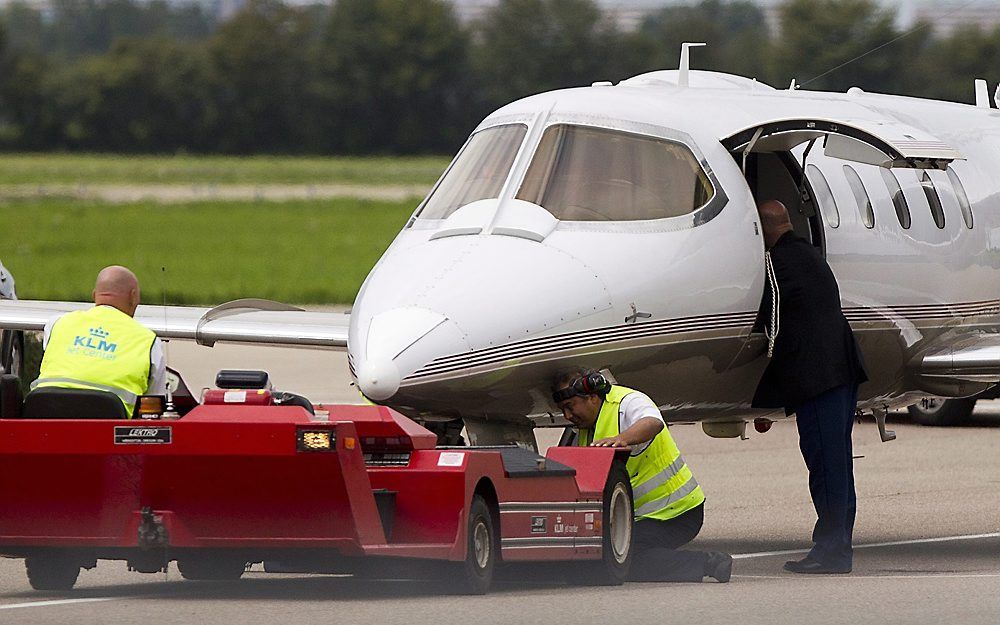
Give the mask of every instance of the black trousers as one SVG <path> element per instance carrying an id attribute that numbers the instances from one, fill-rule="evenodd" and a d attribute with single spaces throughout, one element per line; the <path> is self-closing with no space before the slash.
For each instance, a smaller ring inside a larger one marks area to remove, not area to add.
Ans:
<path id="1" fill-rule="evenodd" d="M 634 552 L 630 577 L 631 581 L 699 582 L 703 580 L 709 555 L 705 552 L 678 549 L 697 536 L 703 524 L 704 516 L 704 503 L 670 520 L 641 519 L 635 522 L 633 530 L 633 546 Z"/>
<path id="2" fill-rule="evenodd" d="M 815 544 L 807 557 L 831 566 L 852 567 L 852 538 L 856 512 L 856 499 L 853 470 L 852 432 L 857 400 L 857 385 L 851 384 L 835 387 L 795 408 L 796 421 L 800 439 L 800 449 L 808 469 L 810 493 L 817 515 L 812 538 Z"/>

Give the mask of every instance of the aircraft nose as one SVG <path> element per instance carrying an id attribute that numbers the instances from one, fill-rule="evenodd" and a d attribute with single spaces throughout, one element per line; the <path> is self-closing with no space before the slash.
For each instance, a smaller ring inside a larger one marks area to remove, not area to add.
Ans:
<path id="1" fill-rule="evenodd" d="M 544 336 L 570 332 L 610 321 L 613 309 L 610 296 L 598 273 L 578 258 L 562 250 L 521 237 L 492 235 L 488 236 L 457 236 L 399 245 L 382 259 L 357 297 L 352 313 L 350 343 L 352 366 L 361 391 L 373 401 L 419 402 L 421 407 L 439 400 L 431 386 L 444 379 L 464 375 L 461 371 L 508 358 L 522 358 L 523 353 L 505 351 L 505 346 Z M 527 355 L 549 346 L 524 346 Z"/>
<path id="2" fill-rule="evenodd" d="M 398 391 L 401 379 L 398 368 L 391 360 L 381 359 L 377 360 L 366 360 L 357 373 L 357 379 L 359 388 L 364 395 L 372 400 L 379 401 L 385 400 L 393 396 Z"/>
<path id="3" fill-rule="evenodd" d="M 359 388 L 366 397 L 376 401 L 381 401 L 391 398 L 398 391 L 401 381 L 400 364 L 407 364 L 413 351 L 419 354 L 421 340 L 437 330 L 443 330 L 445 335 L 452 334 L 446 331 L 452 328 L 444 315 L 428 309 L 414 306 L 405 306 L 384 311 L 374 316 L 369 325 L 364 346 L 364 356 L 360 361 L 356 374 Z"/>

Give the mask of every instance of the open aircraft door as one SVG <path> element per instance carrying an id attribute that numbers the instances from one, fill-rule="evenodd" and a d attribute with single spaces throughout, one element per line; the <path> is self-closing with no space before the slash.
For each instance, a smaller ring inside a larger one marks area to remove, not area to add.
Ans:
<path id="1" fill-rule="evenodd" d="M 742 153 L 788 151 L 804 143 L 821 139 L 825 154 L 829 157 L 890 168 L 945 169 L 951 161 L 964 159 L 959 152 L 937 138 L 921 130 L 894 120 L 838 120 L 819 118 L 794 118 L 772 120 L 741 129 L 721 139 L 722 143 L 732 153 Z"/>
<path id="2" fill-rule="evenodd" d="M 741 127 L 735 124 L 747 122 L 744 118 L 725 130 L 720 140 L 741 166 L 757 199 L 774 198 L 782 200 L 790 209 L 796 231 L 824 251 L 822 228 L 816 217 L 815 194 L 807 191 L 809 184 L 805 177 L 804 165 L 810 151 L 821 145 L 826 156 L 852 162 L 890 168 L 945 169 L 954 160 L 963 159 L 962 155 L 944 142 L 924 131 L 891 119 L 836 119 L 832 116 L 769 118 L 775 112 L 768 102 L 758 111 L 751 110 L 743 112 L 768 120 Z M 729 368 L 739 367 L 754 361 L 766 345 L 766 339 L 756 326 Z M 758 156 L 774 166 L 789 170 L 784 188 L 774 182 L 778 177 L 773 177 L 766 193 L 755 187 L 761 176 L 752 171 L 758 163 Z M 855 103 L 829 102 L 828 114 L 862 112 Z M 800 163 L 792 155 L 792 150 L 807 144 Z M 800 206 L 801 216 L 791 209 L 793 204 Z"/>

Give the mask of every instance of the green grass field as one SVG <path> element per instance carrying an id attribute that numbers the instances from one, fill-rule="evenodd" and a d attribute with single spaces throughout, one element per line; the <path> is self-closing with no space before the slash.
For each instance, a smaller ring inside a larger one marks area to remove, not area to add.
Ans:
<path id="1" fill-rule="evenodd" d="M 450 161 L 447 157 L 296 157 L 266 156 L 238 157 L 178 155 L 174 156 L 71 154 L 0 154 L 0 185 L 92 184 L 320 184 L 383 185 L 432 185 Z"/>
<path id="2" fill-rule="evenodd" d="M 15 277 L 18 296 L 23 299 L 89 300 L 96 271 L 109 264 L 122 264 L 134 269 L 140 278 L 145 303 L 160 303 L 165 293 L 167 303 L 211 305 L 242 297 L 262 297 L 291 303 L 334 304 L 351 303 L 364 278 L 415 208 L 414 202 L 381 202 L 358 200 L 325 200 L 282 202 L 204 202 L 164 205 L 148 203 L 110 205 L 97 202 L 54 198 L 3 201 L 0 206 L 0 259 Z"/>

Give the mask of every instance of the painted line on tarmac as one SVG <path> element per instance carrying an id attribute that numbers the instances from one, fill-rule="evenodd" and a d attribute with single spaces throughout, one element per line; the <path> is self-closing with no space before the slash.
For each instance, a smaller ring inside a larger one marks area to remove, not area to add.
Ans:
<path id="1" fill-rule="evenodd" d="M 854 545 L 854 549 L 876 548 L 955 541 L 1000 538 L 1000 532 L 970 535 L 960 535 L 896 541 L 892 541 L 868 544 Z M 811 549 L 795 549 L 791 550 L 784 550 L 739 554 L 732 555 L 733 559 L 745 559 L 776 556 L 795 555 L 808 553 Z"/>
<path id="2" fill-rule="evenodd" d="M 83 598 L 58 600 L 40 601 L 12 604 L 0 605 L 0 610 L 9 609 L 25 608 L 44 607 L 84 603 L 112 601 L 118 599 L 118 597 L 101 597 L 97 598 Z"/>
<path id="3" fill-rule="evenodd" d="M 908 574 L 872 575 L 837 574 L 825 574 L 799 575 L 791 573 L 783 575 L 732 575 L 733 578 L 774 579 L 788 580 L 792 578 L 803 579 L 817 578 L 821 579 L 834 577 L 840 579 L 850 579 L 854 580 L 861 579 L 867 580 L 880 579 L 923 579 L 956 578 L 962 579 L 971 578 L 1000 578 L 1000 573 L 990 574 L 975 574 L 923 573 Z"/>

